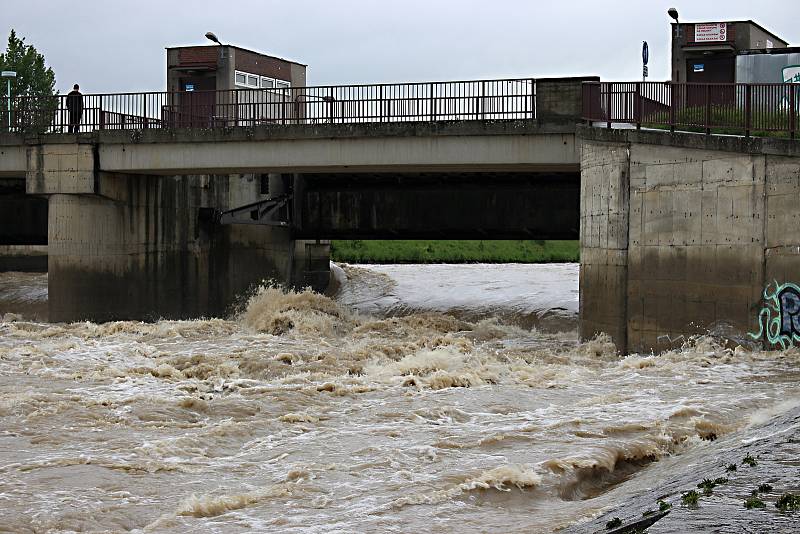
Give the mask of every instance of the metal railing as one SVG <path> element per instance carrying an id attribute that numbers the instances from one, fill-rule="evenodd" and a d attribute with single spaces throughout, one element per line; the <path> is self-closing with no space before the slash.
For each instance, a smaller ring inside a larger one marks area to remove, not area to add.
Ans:
<path id="1" fill-rule="evenodd" d="M 748 84 L 645 82 L 585 82 L 582 86 L 582 99 L 583 119 L 592 123 L 603 123 L 610 129 L 614 123 L 628 123 L 637 127 L 664 128 L 711 133 L 749 135 L 785 135 L 794 139 L 800 126 L 800 84 L 791 83 Z"/>
<path id="2" fill-rule="evenodd" d="M 468 120 L 532 119 L 536 117 L 536 79 L 512 79 L 388 84 L 224 90 L 220 91 L 160 92 L 82 95 L 78 103 L 65 95 L 46 97 L 12 97 L 9 115 L 7 98 L 0 98 L 0 107 L 4 112 L 0 118 L 0 131 L 47 133 L 78 132 L 119 129 L 175 128 L 221 128 L 270 124 L 301 124 Z"/>

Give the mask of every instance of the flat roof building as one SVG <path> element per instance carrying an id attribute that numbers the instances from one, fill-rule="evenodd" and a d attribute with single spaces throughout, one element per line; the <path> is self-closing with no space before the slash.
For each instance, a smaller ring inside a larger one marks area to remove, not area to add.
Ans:
<path id="1" fill-rule="evenodd" d="M 306 85 L 306 71 L 307 65 L 231 45 L 204 45 L 200 46 L 167 47 L 167 91 L 185 91 L 188 85 L 190 90 L 213 90 L 275 88 Z"/>
<path id="2" fill-rule="evenodd" d="M 672 23 L 671 70 L 671 81 L 678 83 L 688 82 L 709 83 L 733 83 L 737 81 L 736 68 L 736 57 L 746 51 L 786 48 L 790 43 L 751 20 L 739 21 L 684 23 Z"/>

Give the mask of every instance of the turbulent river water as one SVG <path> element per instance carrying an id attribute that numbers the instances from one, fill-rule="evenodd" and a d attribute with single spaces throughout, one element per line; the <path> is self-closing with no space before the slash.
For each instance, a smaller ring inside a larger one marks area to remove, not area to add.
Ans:
<path id="1" fill-rule="evenodd" d="M 620 356 L 606 337 L 580 343 L 576 333 L 578 266 L 574 265 L 337 266 L 338 287 L 332 297 L 263 287 L 237 316 L 224 320 L 50 324 L 46 321 L 46 274 L 0 273 L 0 531 L 19 532 L 463 532 L 549 532 L 595 516 L 666 476 L 683 455 L 713 446 L 713 439 L 742 431 L 798 403 L 798 351 L 775 353 L 725 348 L 709 336 L 692 340 L 681 349 L 659 355 Z"/>

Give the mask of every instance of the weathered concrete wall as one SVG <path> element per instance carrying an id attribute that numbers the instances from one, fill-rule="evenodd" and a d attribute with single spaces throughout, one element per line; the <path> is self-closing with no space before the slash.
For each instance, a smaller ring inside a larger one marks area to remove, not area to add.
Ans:
<path id="1" fill-rule="evenodd" d="M 342 125 L 334 128 L 316 127 L 261 129 L 247 131 L 190 131 L 171 136 L 162 131 L 147 132 L 134 140 L 127 136 L 106 132 L 100 133 L 98 146 L 99 168 L 103 171 L 151 174 L 279 172 L 384 171 L 413 172 L 432 170 L 500 170 L 504 169 L 575 170 L 579 166 L 573 126 L 541 127 L 520 121 L 520 123 L 482 124 L 449 128 L 411 123 L 401 128 L 396 125 Z"/>
<path id="2" fill-rule="evenodd" d="M 581 334 L 587 337 L 601 330 L 610 333 L 623 351 L 662 350 L 682 343 L 688 335 L 711 331 L 735 337 L 758 331 L 758 318 L 763 290 L 769 282 L 796 282 L 800 268 L 800 147 L 785 143 L 719 140 L 697 135 L 582 129 L 581 313 Z M 627 240 L 614 237 L 626 233 Z"/>
<path id="3" fill-rule="evenodd" d="M 589 338 L 600 332 L 608 333 L 619 347 L 625 347 L 627 336 L 626 326 L 627 310 L 626 294 L 627 282 L 629 168 L 627 147 L 621 144 L 583 142 L 581 157 L 580 232 L 581 245 L 580 294 L 580 329 L 582 338 Z"/>
<path id="4" fill-rule="evenodd" d="M 96 195 L 53 194 L 49 198 L 49 314 L 52 321 L 178 318 L 221 315 L 229 312 L 237 297 L 265 278 L 291 282 L 295 276 L 296 246 L 286 228 L 236 225 L 212 228 L 199 223 L 197 215 L 199 207 L 227 208 L 231 197 L 240 198 L 241 177 L 211 176 L 154 177 L 99 173 Z"/>
<path id="5" fill-rule="evenodd" d="M 575 122 L 582 116 L 582 82 L 600 81 L 600 77 L 568 77 L 566 78 L 545 78 L 536 80 L 536 94 L 537 116 L 540 120 L 569 119 Z"/>

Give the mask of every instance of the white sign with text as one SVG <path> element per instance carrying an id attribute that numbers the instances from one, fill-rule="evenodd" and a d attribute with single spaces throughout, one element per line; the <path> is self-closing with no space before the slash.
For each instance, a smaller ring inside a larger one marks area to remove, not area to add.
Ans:
<path id="1" fill-rule="evenodd" d="M 727 23 L 713 23 L 709 24 L 695 24 L 695 42 L 720 42 L 728 40 Z"/>

